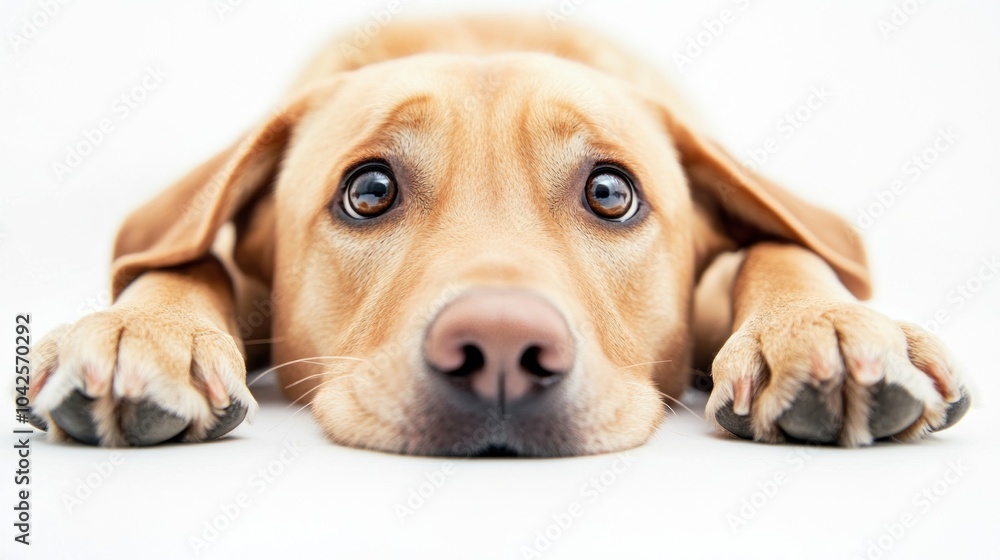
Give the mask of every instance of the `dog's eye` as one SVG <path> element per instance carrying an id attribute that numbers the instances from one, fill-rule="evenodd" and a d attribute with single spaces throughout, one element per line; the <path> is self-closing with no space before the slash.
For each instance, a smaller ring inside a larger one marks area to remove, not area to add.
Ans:
<path id="1" fill-rule="evenodd" d="M 605 168 L 594 171 L 588 180 L 585 190 L 585 196 L 586 202 L 590 208 L 598 217 L 610 221 L 622 222 L 627 220 L 635 214 L 638 208 L 638 200 L 631 181 L 618 170 L 610 168 Z"/>
<path id="2" fill-rule="evenodd" d="M 377 217 L 391 208 L 397 196 L 397 187 L 396 182 L 388 168 L 381 164 L 374 164 L 360 168 L 348 179 L 344 194 L 344 210 L 353 218 L 361 220 Z"/>

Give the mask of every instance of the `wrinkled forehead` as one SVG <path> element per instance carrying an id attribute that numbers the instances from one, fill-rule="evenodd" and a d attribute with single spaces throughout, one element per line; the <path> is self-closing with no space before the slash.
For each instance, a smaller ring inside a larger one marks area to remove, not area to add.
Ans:
<path id="1" fill-rule="evenodd" d="M 559 151 L 585 158 L 628 160 L 631 145 L 636 144 L 637 124 L 647 120 L 629 90 L 615 79 L 581 65 L 544 54 L 520 53 L 486 57 L 473 57 L 433 54 L 395 60 L 355 70 L 310 120 L 322 128 L 326 137 L 336 137 L 347 153 L 358 159 L 402 154 L 428 162 L 441 160 L 441 149 L 446 146 L 454 158 L 505 159 L 529 162 L 554 156 Z"/>

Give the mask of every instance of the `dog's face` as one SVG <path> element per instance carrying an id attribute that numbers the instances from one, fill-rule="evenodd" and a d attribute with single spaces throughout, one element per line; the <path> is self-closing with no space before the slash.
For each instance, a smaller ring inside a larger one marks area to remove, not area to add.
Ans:
<path id="1" fill-rule="evenodd" d="M 687 381 L 689 303 L 695 267 L 691 197 L 678 158 L 660 120 L 623 83 L 591 69 L 546 55 L 520 54 L 484 59 L 426 55 L 366 67 L 341 78 L 337 87 L 298 122 L 276 184 L 275 331 L 274 362 L 317 357 L 282 369 L 284 384 L 312 376 L 288 390 L 293 397 L 309 394 L 315 416 L 332 440 L 353 446 L 420 454 L 474 454 L 502 449 L 526 455 L 573 455 L 629 448 L 645 441 L 665 413 L 659 390 L 677 394 Z"/>

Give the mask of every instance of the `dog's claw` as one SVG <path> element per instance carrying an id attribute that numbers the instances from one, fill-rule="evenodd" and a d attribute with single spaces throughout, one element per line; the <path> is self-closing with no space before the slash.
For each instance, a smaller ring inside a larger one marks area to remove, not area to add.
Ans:
<path id="1" fill-rule="evenodd" d="M 91 416 L 94 400 L 75 389 L 66 399 L 49 413 L 56 425 L 73 438 L 83 443 L 97 445 L 99 441 L 96 428 Z"/>
<path id="2" fill-rule="evenodd" d="M 744 439 L 753 439 L 753 433 L 751 423 L 751 419 L 749 415 L 740 415 L 735 413 L 733 409 L 733 403 L 729 402 L 715 413 L 715 418 L 718 424 L 734 435 Z"/>
<path id="3" fill-rule="evenodd" d="M 901 432 L 918 420 L 924 411 L 924 405 L 904 388 L 898 384 L 881 382 L 872 389 L 872 397 L 869 421 L 869 428 L 873 438 L 878 439 L 889 437 Z"/>
<path id="4" fill-rule="evenodd" d="M 830 394 L 812 386 L 806 385 L 799 393 L 791 405 L 777 420 L 777 425 L 789 436 L 798 440 L 822 443 L 835 443 L 841 428 L 841 421 L 840 414 L 830 408 Z"/>
<path id="5" fill-rule="evenodd" d="M 220 416 L 217 422 L 206 434 L 206 439 L 209 440 L 220 438 L 239 426 L 246 416 L 248 411 L 248 407 L 240 402 L 232 401 L 230 405 L 224 409 L 222 416 Z"/>
<path id="6" fill-rule="evenodd" d="M 971 398 L 967 392 L 963 391 L 961 398 L 957 401 L 949 405 L 944 423 L 940 426 L 933 429 L 933 431 L 940 431 L 951 427 L 964 417 L 971 405 Z"/>
<path id="7" fill-rule="evenodd" d="M 132 401 L 126 400 L 121 402 L 119 413 L 120 424 L 127 443 L 133 446 L 146 446 L 153 445 L 167 441 L 179 435 L 188 426 L 188 421 L 148 400 Z"/>

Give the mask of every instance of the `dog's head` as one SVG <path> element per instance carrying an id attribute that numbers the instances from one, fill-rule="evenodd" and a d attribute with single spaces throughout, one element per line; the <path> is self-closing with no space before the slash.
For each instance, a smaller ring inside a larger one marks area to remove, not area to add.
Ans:
<path id="1" fill-rule="evenodd" d="M 482 58 L 425 54 L 364 67 L 311 86 L 240 144 L 204 167 L 170 229 L 152 234 L 150 246 L 115 263 L 117 290 L 143 269 L 179 264 L 205 254 L 221 225 L 235 220 L 239 236 L 236 257 L 243 270 L 270 286 L 275 338 L 271 351 L 275 362 L 302 360 L 282 367 L 280 379 L 291 396 L 310 398 L 314 414 L 331 439 L 348 445 L 419 454 L 473 454 L 502 450 L 528 455 L 571 455 L 623 449 L 645 442 L 665 414 L 660 392 L 677 396 L 688 382 L 692 290 L 698 276 L 715 253 L 763 238 L 785 239 L 811 247 L 834 265 L 847 285 L 860 292 L 867 288 L 861 252 L 840 229 L 827 227 L 835 218 L 748 174 L 655 95 L 586 66 L 541 54 L 513 54 Z"/>

